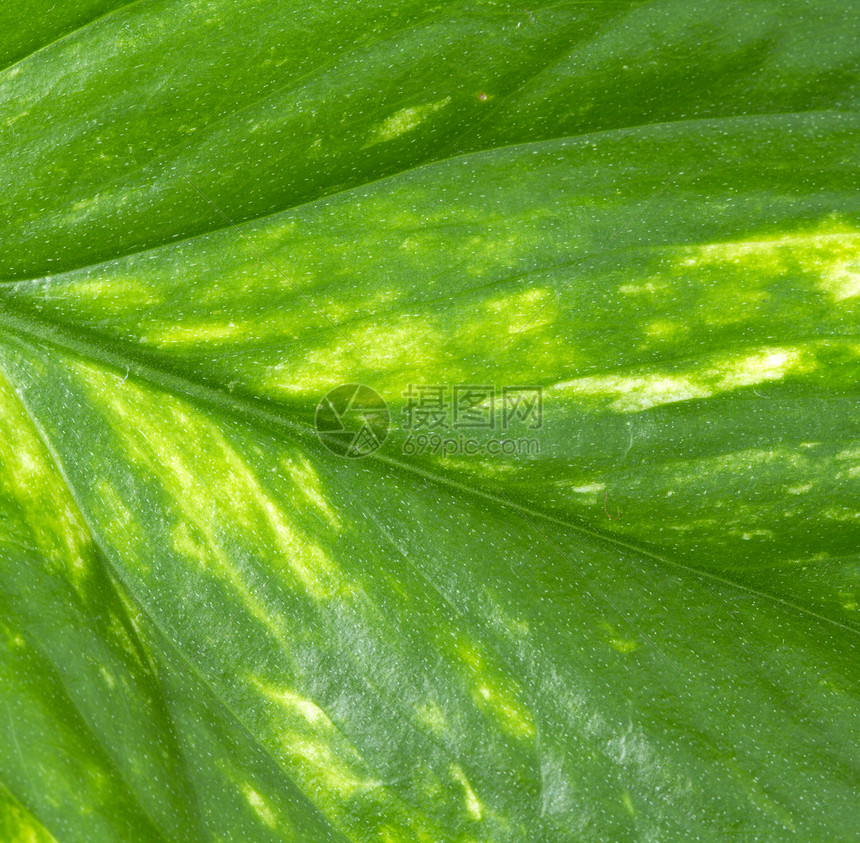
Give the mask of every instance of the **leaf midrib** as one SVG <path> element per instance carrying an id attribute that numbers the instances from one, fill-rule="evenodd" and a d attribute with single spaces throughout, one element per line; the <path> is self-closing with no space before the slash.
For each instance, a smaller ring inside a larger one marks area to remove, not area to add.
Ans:
<path id="1" fill-rule="evenodd" d="M 98 343 L 96 336 L 83 328 L 78 331 L 84 338 L 67 328 L 33 313 L 12 313 L 8 307 L 0 313 L 0 327 L 6 327 L 21 338 L 49 345 L 88 361 L 114 369 L 120 389 L 124 377 L 134 377 L 184 400 L 200 404 L 224 418 L 238 420 L 277 435 L 289 435 L 302 444 L 315 442 L 316 435 L 307 424 L 290 418 L 260 397 L 231 393 L 196 379 L 181 367 L 171 372 L 158 360 L 147 360 L 144 353 L 125 343 Z M 375 453 L 366 458 L 465 494 L 516 511 L 527 519 L 534 518 L 566 528 L 619 549 L 648 558 L 659 563 L 767 600 L 860 636 L 860 630 L 773 594 L 748 587 L 707 570 L 690 566 L 636 543 L 627 541 L 572 520 L 567 520 L 512 500 L 503 495 L 487 491 L 394 458 Z"/>

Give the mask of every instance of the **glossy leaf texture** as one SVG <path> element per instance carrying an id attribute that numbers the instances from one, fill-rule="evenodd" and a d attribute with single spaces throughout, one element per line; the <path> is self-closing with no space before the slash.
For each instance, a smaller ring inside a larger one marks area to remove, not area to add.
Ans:
<path id="1" fill-rule="evenodd" d="M 860 150 L 860 27 L 854 2 L 386 3 L 160 2 L 7 5 L 0 14 L 0 214 L 0 838 L 11 840 L 459 841 L 858 840 L 858 581 L 860 577 Z M 536 451 L 491 454 L 414 453 L 406 396 L 412 385 L 528 385 L 542 390 L 543 424 L 514 423 L 508 435 L 537 441 Z M 332 454 L 313 430 L 316 405 L 331 387 L 362 382 L 385 397 L 393 425 L 381 449 L 358 461 Z"/>

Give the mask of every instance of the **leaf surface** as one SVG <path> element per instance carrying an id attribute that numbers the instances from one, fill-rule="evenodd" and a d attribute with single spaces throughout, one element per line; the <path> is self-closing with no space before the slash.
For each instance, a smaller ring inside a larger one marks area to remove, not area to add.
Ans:
<path id="1" fill-rule="evenodd" d="M 73 7 L 4 45 L 11 64 L 0 75 L 4 231 L 0 237 L 0 676 L 0 811 L 8 839 L 428 840 L 856 839 L 857 642 L 860 229 L 856 43 L 831 21 L 857 15 L 853 4 L 750 4 L 727 16 L 717 4 L 637 3 L 313 5 L 219 3 Z M 488 456 L 409 451 L 407 391 L 413 384 L 528 384 L 543 389 L 543 425 L 514 425 L 509 435 L 538 441 L 538 451 Z M 313 430 L 315 406 L 330 387 L 347 382 L 369 384 L 387 400 L 393 422 L 385 445 L 365 460 L 345 460 L 326 449 Z"/>

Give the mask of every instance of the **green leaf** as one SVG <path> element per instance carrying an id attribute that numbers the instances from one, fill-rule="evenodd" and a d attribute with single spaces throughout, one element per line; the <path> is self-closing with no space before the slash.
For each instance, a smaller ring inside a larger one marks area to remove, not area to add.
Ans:
<path id="1" fill-rule="evenodd" d="M 11 4 L 0 41 L 0 209 L 0 837 L 11 840 L 461 841 L 856 840 L 860 543 L 860 262 L 858 9 L 854 3 L 417 3 L 216 3 L 46 4 L 40 26 Z M 406 395 L 414 384 L 541 387 L 543 423 L 515 422 L 506 436 L 538 446 L 490 455 L 416 448 Z M 382 447 L 360 461 L 334 454 L 314 429 L 316 406 L 332 386 L 365 383 L 387 401 L 392 426 Z"/>

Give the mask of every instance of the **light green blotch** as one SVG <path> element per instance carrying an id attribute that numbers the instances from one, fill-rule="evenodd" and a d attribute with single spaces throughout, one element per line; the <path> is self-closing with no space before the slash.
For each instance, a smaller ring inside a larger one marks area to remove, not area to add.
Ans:
<path id="1" fill-rule="evenodd" d="M 594 482 L 575 486 L 569 484 L 581 481 L 560 481 L 555 484 L 569 492 L 579 495 L 594 495 L 604 491 L 606 487 L 605 483 Z"/>
<path id="2" fill-rule="evenodd" d="M 843 300 L 860 296 L 860 259 L 856 258 L 852 261 L 834 265 L 826 269 L 822 274 L 821 288 L 830 294 L 834 300 L 838 302 Z"/>
<path id="3" fill-rule="evenodd" d="M 237 342 L 257 336 L 254 329 L 261 327 L 249 321 L 221 321 L 215 322 L 195 321 L 185 322 L 169 323 L 160 327 L 150 327 L 141 337 L 141 342 L 163 348 L 175 346 L 191 347 L 221 342 Z"/>
<path id="4" fill-rule="evenodd" d="M 843 592 L 838 593 L 841 607 L 847 611 L 858 611 L 858 602 L 857 595 L 852 592 Z"/>
<path id="5" fill-rule="evenodd" d="M 610 623 L 600 623 L 601 628 L 606 634 L 607 640 L 611 647 L 621 653 L 626 654 L 631 653 L 640 647 L 639 643 L 633 639 L 627 638 L 619 634 L 615 628 Z"/>
<path id="6" fill-rule="evenodd" d="M 438 210 L 422 207 L 391 207 L 389 198 L 385 198 L 380 200 L 378 213 L 383 216 L 392 228 L 411 229 L 413 235 L 421 237 L 422 233 L 441 225 L 450 225 L 452 221 L 451 216 L 452 210 L 450 204 L 442 204 Z M 473 206 L 460 206 L 456 208 L 456 220 L 459 225 L 466 226 L 479 226 L 486 225 L 486 211 L 479 205 Z M 434 247 L 438 247 L 438 242 L 434 237 L 433 241 Z"/>
<path id="7" fill-rule="evenodd" d="M 447 97 L 436 102 L 403 108 L 388 117 L 376 129 L 373 135 L 364 148 L 392 140 L 416 128 L 430 116 L 444 108 L 451 102 L 451 97 Z"/>
<path id="8" fill-rule="evenodd" d="M 274 756 L 287 773 L 331 821 L 347 833 L 355 829 L 356 817 L 363 817 L 368 839 L 430 842 L 444 838 L 430 818 L 413 805 L 403 802 L 393 789 L 373 775 L 361 754 L 342 729 L 313 701 L 292 688 L 286 688 L 255 675 L 243 678 L 251 693 L 265 700 L 266 706 L 257 709 L 265 721 L 261 726 L 267 745 L 274 748 Z"/>
<path id="9" fill-rule="evenodd" d="M 27 645 L 26 641 L 19 633 L 0 618 L 0 635 L 2 638 L 4 646 L 11 651 L 20 650 L 24 649 Z"/>
<path id="10" fill-rule="evenodd" d="M 144 469 L 161 483 L 174 516 L 174 547 L 181 553 L 195 557 L 201 564 L 213 566 L 244 598 L 257 616 L 264 619 L 272 613 L 254 599 L 232 558 L 237 540 L 260 559 L 268 559 L 274 569 L 289 572 L 314 600 L 323 600 L 342 591 L 352 591 L 354 587 L 343 579 L 320 545 L 301 535 L 280 504 L 265 487 L 248 462 L 226 438 L 214 421 L 180 400 L 129 381 L 117 390 L 114 375 L 84 363 L 70 364 L 88 388 L 94 404 L 102 410 L 130 464 Z"/>
<path id="11" fill-rule="evenodd" d="M 395 302 L 402 297 L 403 292 L 395 287 L 382 287 L 375 289 L 360 290 L 360 297 L 355 295 L 355 291 L 351 291 L 350 295 L 344 297 L 314 295 L 311 303 L 310 297 L 302 301 L 302 306 L 312 313 L 323 314 L 332 322 L 338 324 L 355 319 L 357 314 L 361 314 L 364 319 L 372 320 L 375 312 L 391 309 Z M 308 319 L 303 316 L 305 325 Z"/>
<path id="12" fill-rule="evenodd" d="M 631 653 L 639 647 L 639 643 L 632 639 L 626 639 L 618 637 L 610 638 L 610 644 L 617 650 L 622 653 Z"/>
<path id="13" fill-rule="evenodd" d="M 755 539 L 769 538 L 773 538 L 774 534 L 773 530 L 762 529 L 743 531 L 737 531 L 730 529 L 725 532 L 730 535 L 740 535 L 741 539 L 747 541 Z"/>
<path id="14" fill-rule="evenodd" d="M 12 127 L 16 123 L 28 116 L 32 111 L 29 109 L 24 109 L 9 117 L 3 119 L 2 124 L 4 128 Z M 16 76 L 20 74 L 22 68 L 13 68 L 9 73 L 10 77 L 14 78 Z"/>
<path id="15" fill-rule="evenodd" d="M 99 671 L 108 688 L 112 691 L 116 686 L 116 681 L 114 676 L 103 666 L 99 667 Z"/>
<path id="16" fill-rule="evenodd" d="M 117 316 L 142 307 L 150 307 L 163 302 L 163 295 L 158 289 L 148 285 L 138 278 L 109 275 L 104 277 L 92 278 L 49 279 L 38 282 L 38 286 L 33 292 L 38 298 L 64 305 L 74 305 L 78 311 L 82 310 L 91 316 Z"/>
<path id="17" fill-rule="evenodd" d="M 820 510 L 819 514 L 820 516 L 834 521 L 847 522 L 860 521 L 860 512 L 853 509 L 839 509 L 834 507 Z"/>
<path id="18" fill-rule="evenodd" d="M 378 802 L 380 807 L 392 800 L 381 781 L 372 777 L 360 753 L 341 730 L 316 703 L 292 690 L 278 687 L 260 677 L 250 676 L 245 678 L 250 686 L 269 703 L 265 711 L 273 741 L 278 747 L 279 754 L 303 789 L 314 794 L 314 799 L 327 813 L 335 815 L 343 812 L 346 801 L 356 796 Z"/>
<path id="19" fill-rule="evenodd" d="M 491 621 L 495 628 L 505 630 L 510 637 L 515 639 L 527 637 L 530 631 L 530 627 L 528 623 L 511 612 L 508 607 L 494 601 L 486 609 L 487 618 Z"/>
<path id="20" fill-rule="evenodd" d="M 280 464 L 287 476 L 328 525 L 338 531 L 341 526 L 339 517 L 325 497 L 320 477 L 308 459 L 297 454 L 281 457 Z"/>
<path id="21" fill-rule="evenodd" d="M 406 832 L 402 829 L 389 825 L 384 825 L 379 830 L 379 840 L 383 843 L 438 843 L 439 838 L 430 831 L 419 827 L 413 827 Z M 465 840 L 461 843 L 473 843 Z"/>
<path id="22" fill-rule="evenodd" d="M 0 782 L 0 839 L 5 843 L 57 843 L 56 838 L 31 814 L 15 798 Z"/>
<path id="23" fill-rule="evenodd" d="M 463 789 L 465 798 L 465 808 L 468 815 L 473 821 L 480 821 L 484 815 L 484 807 L 471 785 L 462 768 L 458 765 L 452 765 L 450 769 L 450 773 Z"/>
<path id="24" fill-rule="evenodd" d="M 535 287 L 487 300 L 483 306 L 487 314 L 481 325 L 486 331 L 487 323 L 498 326 L 500 331 L 509 335 L 533 331 L 537 328 L 547 327 L 558 320 L 558 305 L 555 293 L 549 289 Z"/>
<path id="25" fill-rule="evenodd" d="M 812 371 L 815 366 L 814 355 L 807 353 L 808 349 L 801 347 L 765 347 L 744 353 L 715 355 L 695 368 L 689 367 L 678 372 L 655 372 L 643 371 L 639 373 L 589 376 L 557 384 L 547 390 L 547 394 L 560 399 L 595 399 L 608 403 L 612 410 L 624 413 L 638 412 L 660 405 L 707 398 L 742 388 L 776 382 L 791 374 L 802 374 Z"/>
<path id="26" fill-rule="evenodd" d="M 702 458 L 698 466 L 687 475 L 675 474 L 673 482 L 678 485 L 691 482 L 701 482 L 715 468 L 740 477 L 745 472 L 750 472 L 754 467 L 777 466 L 779 470 L 787 473 L 789 469 L 799 472 L 807 471 L 811 468 L 810 458 L 792 448 L 775 446 L 768 449 L 751 449 L 734 453 L 721 455 L 713 458 Z"/>
<path id="27" fill-rule="evenodd" d="M 421 725 L 437 735 L 443 734 L 448 727 L 448 721 L 443 711 L 439 705 L 433 701 L 429 701 L 416 708 L 416 717 Z"/>
<path id="28" fill-rule="evenodd" d="M 329 344 L 308 347 L 301 357 L 272 365 L 262 372 L 255 386 L 265 393 L 287 397 L 320 393 L 337 383 L 371 378 L 369 385 L 390 395 L 399 396 L 414 379 L 416 361 L 420 361 L 422 383 L 469 383 L 474 371 L 468 360 L 476 355 L 491 359 L 503 352 L 510 358 L 515 350 L 523 352 L 516 357 L 524 372 L 557 367 L 559 359 L 570 361 L 577 352 L 552 328 L 557 323 L 557 304 L 554 292 L 548 289 L 532 288 L 511 294 L 494 296 L 451 315 L 446 311 L 437 315 L 426 313 L 399 314 L 383 320 L 362 322 L 332 337 Z M 510 372 L 510 382 L 515 382 L 516 373 Z"/>
<path id="29" fill-rule="evenodd" d="M 414 371 L 415 359 L 422 360 L 422 374 L 427 382 L 435 382 L 434 378 L 444 378 L 447 360 L 440 351 L 445 343 L 445 336 L 434 327 L 426 317 L 400 316 L 390 323 L 367 322 L 353 327 L 346 337 L 336 339 L 328 346 L 309 347 L 300 360 L 293 360 L 273 365 L 263 373 L 259 385 L 265 392 L 289 396 L 320 392 L 339 382 L 349 382 L 364 372 Z M 379 389 L 387 385 L 375 380 L 370 386 Z M 357 361 L 361 368 L 356 372 Z"/>
<path id="30" fill-rule="evenodd" d="M 650 322 L 645 326 L 644 331 L 645 335 L 651 340 L 657 339 L 677 341 L 682 338 L 688 336 L 690 332 L 690 326 L 683 324 L 678 321 L 674 321 L 666 319 L 657 319 Z"/>
<path id="31" fill-rule="evenodd" d="M 835 456 L 835 460 L 841 464 L 848 463 L 848 466 L 840 469 L 839 476 L 853 481 L 860 478 L 860 448 L 848 448 L 842 450 Z"/>
<path id="32" fill-rule="evenodd" d="M 266 826 L 270 828 L 275 828 L 277 824 L 277 816 L 268 801 L 259 792 L 249 785 L 242 786 L 242 793 L 247 802 L 255 813 Z"/>
<path id="33" fill-rule="evenodd" d="M 64 570 L 72 583 L 80 590 L 93 564 L 93 544 L 86 525 L 51 456 L 10 385 L 0 377 L 0 486 L 19 508 L 36 550 Z"/>
<path id="34" fill-rule="evenodd" d="M 636 812 L 630 795 L 625 789 L 621 796 L 621 800 L 624 807 L 629 812 L 631 816 L 635 816 Z"/>
<path id="35" fill-rule="evenodd" d="M 645 295 L 652 296 L 659 292 L 665 291 L 670 289 L 669 283 L 656 283 L 653 281 L 648 281 L 641 284 L 629 284 L 621 285 L 618 289 L 621 294 L 627 296 L 638 296 Z"/>
<path id="36" fill-rule="evenodd" d="M 239 245 L 244 247 L 246 253 L 253 259 L 257 260 L 261 256 L 260 247 L 279 247 L 283 249 L 286 244 L 286 240 L 301 231 L 299 223 L 294 219 L 286 219 L 282 216 L 265 218 L 261 222 L 253 224 L 255 229 L 248 232 Z M 282 281 L 292 286 L 292 281 L 290 281 L 282 274 L 278 268 Z"/>
<path id="37" fill-rule="evenodd" d="M 457 642 L 456 651 L 457 655 L 466 668 L 466 677 L 471 697 L 477 708 L 494 721 L 507 733 L 518 740 L 532 739 L 535 735 L 535 727 L 530 712 L 519 700 L 519 692 L 505 677 L 495 670 L 472 642 L 462 638 Z"/>
<path id="38" fill-rule="evenodd" d="M 827 293 L 835 302 L 860 296 L 860 232 L 853 225 L 832 218 L 811 230 L 791 232 L 767 238 L 753 238 L 725 243 L 706 244 L 689 251 L 680 262 L 680 268 L 733 267 L 746 273 L 752 273 L 759 277 L 786 277 L 799 272 L 817 279 L 817 289 Z"/>
<path id="39" fill-rule="evenodd" d="M 273 342 L 290 338 L 298 330 L 307 325 L 307 311 L 321 313 L 308 303 L 305 309 L 294 307 L 278 309 L 249 319 L 198 320 L 192 318 L 185 321 L 157 321 L 147 326 L 139 338 L 142 343 L 164 349 L 177 348 L 187 349 L 199 347 Z M 228 302 L 220 302 L 218 306 L 227 310 L 232 304 Z"/>

